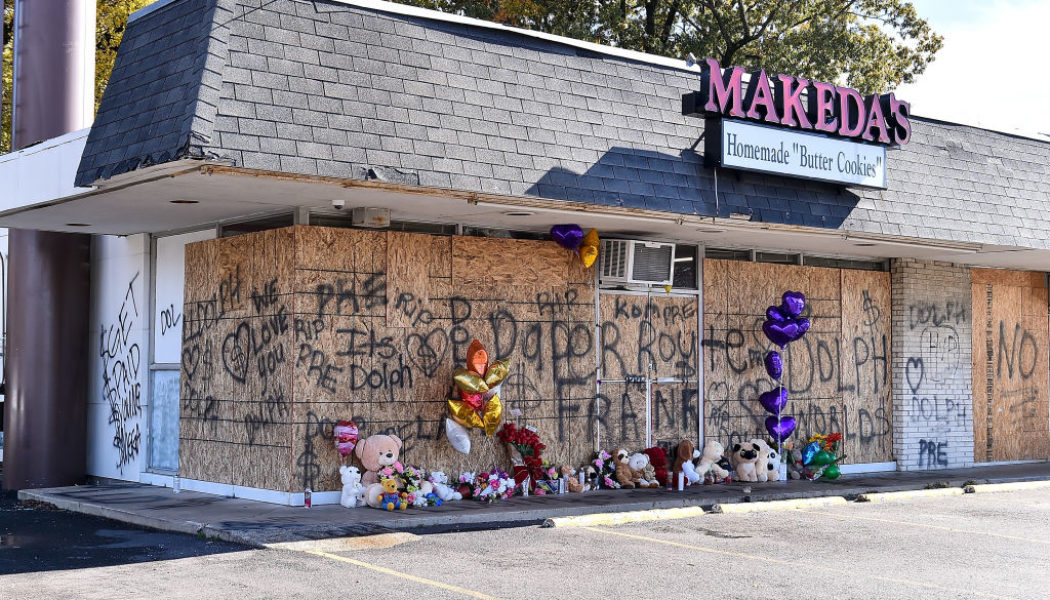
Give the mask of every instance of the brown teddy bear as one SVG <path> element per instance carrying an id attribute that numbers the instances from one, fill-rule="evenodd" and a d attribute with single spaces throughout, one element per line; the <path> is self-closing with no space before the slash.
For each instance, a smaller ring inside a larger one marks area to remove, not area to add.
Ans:
<path id="1" fill-rule="evenodd" d="M 629 462 L 630 458 L 630 454 L 625 448 L 617 448 L 614 453 L 615 459 L 615 468 L 614 477 L 616 481 L 623 488 L 635 488 L 635 481 L 634 472 L 630 466 Z"/>
<path id="2" fill-rule="evenodd" d="M 393 467 L 396 471 L 401 472 L 401 466 L 398 460 L 400 450 L 403 444 L 399 437 L 391 435 L 372 435 L 358 443 L 354 450 L 355 454 L 366 470 L 361 481 L 366 487 L 378 482 L 378 472 L 385 467 Z"/>
<path id="3" fill-rule="evenodd" d="M 683 464 L 687 462 L 691 462 L 695 459 L 700 457 L 700 453 L 695 448 L 690 440 L 684 439 L 678 445 L 672 470 L 675 481 L 677 481 L 678 473 L 683 472 Z"/>
<path id="4" fill-rule="evenodd" d="M 566 480 L 568 492 L 573 493 L 578 493 L 590 490 L 590 484 L 582 484 L 575 469 L 567 465 L 560 466 L 560 473 Z"/>

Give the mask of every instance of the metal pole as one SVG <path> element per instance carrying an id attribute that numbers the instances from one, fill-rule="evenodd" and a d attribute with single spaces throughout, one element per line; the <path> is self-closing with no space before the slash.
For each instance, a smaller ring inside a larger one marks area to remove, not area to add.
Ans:
<path id="1" fill-rule="evenodd" d="M 6 367 L 8 378 L 5 418 L 4 488 L 13 489 L 67 485 L 83 480 L 86 470 L 87 372 L 88 328 L 90 297 L 90 235 L 22 230 L 9 231 L 9 331 Z M 15 74 L 12 148 L 16 150 L 88 126 L 93 118 L 95 5 L 93 0 L 17 0 L 15 6 Z"/>

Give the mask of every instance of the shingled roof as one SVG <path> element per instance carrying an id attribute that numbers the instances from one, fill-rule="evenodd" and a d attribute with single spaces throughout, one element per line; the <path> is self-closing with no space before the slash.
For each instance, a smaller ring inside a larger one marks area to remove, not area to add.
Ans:
<path id="1" fill-rule="evenodd" d="M 130 22 L 77 175 L 77 185 L 88 185 L 140 167 L 188 157 L 218 157 L 244 168 L 355 179 L 376 178 L 429 187 L 541 197 L 568 201 L 724 217 L 736 212 L 752 214 L 752 220 L 939 240 L 1050 249 L 1050 143 L 926 119 L 915 119 L 912 143 L 889 154 L 888 191 L 857 189 L 766 175 L 719 173 L 715 197 L 715 173 L 702 165 L 703 121 L 681 115 L 681 95 L 697 87 L 697 74 L 659 59 L 603 52 L 574 41 L 561 41 L 370 0 L 175 0 Z"/>

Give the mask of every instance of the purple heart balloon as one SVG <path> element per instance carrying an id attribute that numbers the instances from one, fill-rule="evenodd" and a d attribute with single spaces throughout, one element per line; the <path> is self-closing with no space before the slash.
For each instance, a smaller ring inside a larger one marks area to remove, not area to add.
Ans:
<path id="1" fill-rule="evenodd" d="M 783 371 L 783 365 L 782 358 L 779 352 L 771 351 L 764 356 L 764 363 L 767 374 L 773 379 L 778 380 L 781 378 Z"/>
<path id="2" fill-rule="evenodd" d="M 762 328 L 768 339 L 781 348 L 798 337 L 798 323 L 794 321 L 779 323 L 772 321 L 764 321 Z"/>
<path id="3" fill-rule="evenodd" d="M 811 324 L 810 319 L 806 318 L 798 319 L 798 326 L 799 332 L 796 339 L 799 339 L 809 331 Z"/>
<path id="4" fill-rule="evenodd" d="M 788 399 L 788 391 L 785 387 L 765 392 L 759 396 L 759 402 L 766 411 L 774 415 L 779 415 L 786 406 Z"/>
<path id="5" fill-rule="evenodd" d="M 796 427 L 796 423 L 795 418 L 790 416 L 782 417 L 778 420 L 777 416 L 769 416 L 765 421 L 766 430 L 773 439 L 779 443 L 791 436 Z"/>
<path id="6" fill-rule="evenodd" d="M 552 227 L 550 233 L 556 242 L 562 247 L 568 250 L 574 250 L 581 244 L 584 234 L 580 226 L 575 224 L 560 224 Z"/>
<path id="7" fill-rule="evenodd" d="M 773 306 L 769 306 L 766 311 L 766 315 L 768 320 L 776 322 L 784 322 L 790 319 L 779 307 Z"/>
<path id="8" fill-rule="evenodd" d="M 804 311 L 806 301 L 804 294 L 800 292 L 786 291 L 782 296 L 782 301 L 781 310 L 791 317 L 796 318 Z"/>

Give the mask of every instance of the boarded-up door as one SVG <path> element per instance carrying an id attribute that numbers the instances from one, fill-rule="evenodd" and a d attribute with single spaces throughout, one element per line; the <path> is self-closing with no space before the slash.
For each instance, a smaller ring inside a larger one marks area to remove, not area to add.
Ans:
<path id="1" fill-rule="evenodd" d="M 1050 415 L 1048 409 L 1048 332 L 1048 300 L 1045 276 L 1041 273 L 983 269 L 973 269 L 971 273 L 973 317 L 972 347 L 973 351 L 973 415 L 976 463 L 1050 458 Z"/>
<path id="2" fill-rule="evenodd" d="M 804 291 L 809 302 L 805 314 L 813 323 L 807 335 L 787 348 L 784 381 L 791 398 L 785 414 L 796 416 L 798 426 L 793 439 L 805 441 L 812 433 L 843 433 L 846 463 L 874 463 L 892 461 L 890 322 L 890 286 L 889 273 L 708 259 L 704 261 L 704 324 L 703 345 L 705 437 L 727 444 L 758 437 L 768 438 L 763 422 L 768 415 L 757 401 L 759 394 L 775 387 L 763 368 L 764 353 L 775 348 L 760 331 L 767 306 L 778 303 L 784 290 Z"/>
<path id="3" fill-rule="evenodd" d="M 601 366 L 599 447 L 609 449 L 617 447 L 642 448 L 654 445 L 671 446 L 686 438 L 696 441 L 699 430 L 698 353 L 699 346 L 697 297 L 659 294 L 601 293 L 600 298 L 600 356 Z"/>

